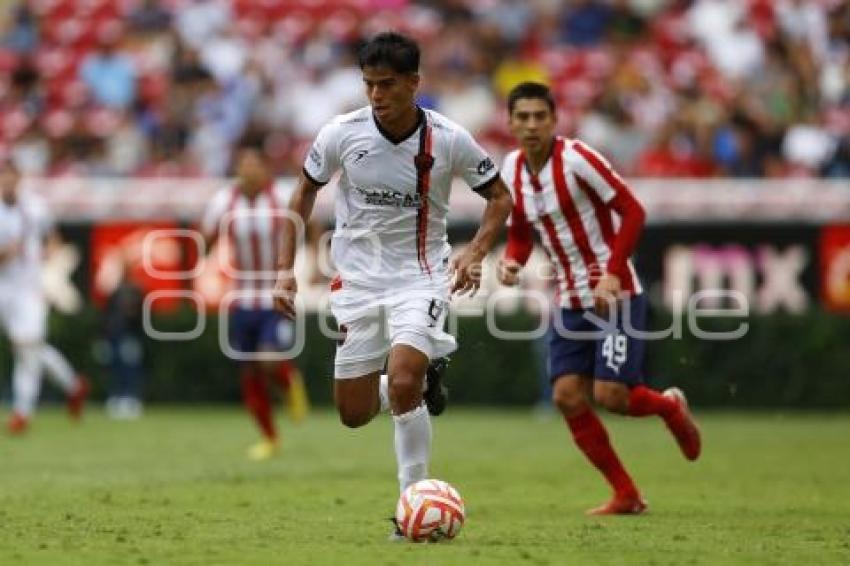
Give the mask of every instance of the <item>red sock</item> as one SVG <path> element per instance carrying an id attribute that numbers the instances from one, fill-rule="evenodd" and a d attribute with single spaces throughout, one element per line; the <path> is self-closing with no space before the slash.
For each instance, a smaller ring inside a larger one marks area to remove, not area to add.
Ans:
<path id="1" fill-rule="evenodd" d="M 277 437 L 276 429 L 273 421 L 271 405 L 267 388 L 261 374 L 252 370 L 244 370 L 242 374 L 242 384 L 243 400 L 246 407 L 252 415 L 265 437 L 270 440 L 275 440 Z"/>
<path id="2" fill-rule="evenodd" d="M 293 366 L 291 362 L 286 359 L 278 364 L 277 370 L 275 371 L 274 376 L 279 385 L 283 391 L 287 391 L 291 385 Z"/>
<path id="3" fill-rule="evenodd" d="M 638 385 L 630 390 L 628 413 L 631 416 L 643 416 L 658 415 L 667 420 L 676 413 L 678 413 L 678 404 L 674 399 L 667 397 L 656 391 L 642 385 Z"/>
<path id="4" fill-rule="evenodd" d="M 589 406 L 577 415 L 565 419 L 572 433 L 575 442 L 591 463 L 603 474 L 618 496 L 633 497 L 638 496 L 638 491 L 631 478 L 624 468 L 610 443 L 609 437 L 606 430 L 594 411 Z"/>

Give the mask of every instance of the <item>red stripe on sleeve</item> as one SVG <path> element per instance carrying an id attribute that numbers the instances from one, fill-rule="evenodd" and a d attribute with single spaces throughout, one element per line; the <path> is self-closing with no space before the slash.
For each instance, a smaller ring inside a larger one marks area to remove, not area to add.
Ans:
<path id="1" fill-rule="evenodd" d="M 611 254 L 607 267 L 608 272 L 620 277 L 625 290 L 634 290 L 635 283 L 627 266 L 627 261 L 634 251 L 640 236 L 645 220 L 645 211 L 628 187 L 617 174 L 608 167 L 597 154 L 580 142 L 574 142 L 573 147 L 614 190 L 617 195 L 607 204 L 610 208 L 616 211 L 621 218 L 620 230 L 615 235 L 613 243 L 606 241 L 611 249 Z M 597 194 L 591 187 L 587 187 L 589 193 Z"/>
<path id="2" fill-rule="evenodd" d="M 514 206 L 512 212 L 511 224 L 508 229 L 508 236 L 505 257 L 517 261 L 524 266 L 533 250 L 532 228 L 525 213 L 525 205 L 522 193 L 522 155 L 517 155 L 513 187 L 514 191 Z"/>
<path id="3" fill-rule="evenodd" d="M 583 261 L 588 271 L 589 281 L 591 290 L 600 276 L 600 271 L 596 256 L 590 245 L 588 236 L 577 209 L 569 192 L 565 176 L 563 157 L 564 141 L 558 137 L 553 153 L 552 162 L 553 178 L 560 207 L 568 225 Z"/>
<path id="4" fill-rule="evenodd" d="M 572 274 L 569 258 L 559 238 L 553 222 L 550 215 L 546 214 L 541 214 L 539 218 L 543 226 L 551 247 L 554 251 L 558 261 L 563 269 L 567 292 L 575 291 L 575 283 Z M 574 293 L 570 293 L 570 304 L 572 308 L 581 308 L 581 303 L 578 297 Z M 536 177 L 532 174 L 531 179 L 535 193 L 542 193 L 542 188 Z M 524 166 L 525 158 L 521 153 L 516 167 L 519 169 Z M 560 285 L 559 287 L 559 302 L 560 300 Z"/>

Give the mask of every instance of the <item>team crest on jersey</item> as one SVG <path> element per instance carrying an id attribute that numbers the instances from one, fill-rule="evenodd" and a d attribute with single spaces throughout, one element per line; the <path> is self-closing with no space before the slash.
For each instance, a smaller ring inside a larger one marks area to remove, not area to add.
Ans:
<path id="1" fill-rule="evenodd" d="M 355 187 L 363 198 L 366 204 L 377 206 L 419 209 L 422 203 L 420 195 L 415 193 L 405 193 L 392 189 L 367 189 L 360 187 Z"/>

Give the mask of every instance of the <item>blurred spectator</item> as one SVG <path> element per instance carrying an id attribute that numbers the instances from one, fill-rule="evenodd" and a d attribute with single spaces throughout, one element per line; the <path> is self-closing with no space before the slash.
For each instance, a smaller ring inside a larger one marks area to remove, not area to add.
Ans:
<path id="1" fill-rule="evenodd" d="M 263 139 L 278 174 L 297 174 L 306 148 L 323 122 L 366 103 L 354 53 L 362 37 L 392 27 L 416 36 L 423 48 L 420 105 L 439 109 L 480 136 L 497 159 L 514 144 L 504 125 L 503 99 L 520 80 L 536 80 L 550 84 L 559 103 L 559 134 L 584 136 L 628 173 L 670 176 L 847 175 L 846 137 L 850 136 L 850 3 L 833 0 L 538 0 L 387 0 L 305 3 L 216 0 L 98 0 L 96 18 L 87 2 L 11 2 L 0 49 L 0 138 L 0 147 L 11 150 L 30 171 L 58 175 L 223 175 L 234 142 L 247 130 Z"/>
<path id="2" fill-rule="evenodd" d="M 88 88 L 94 101 L 105 106 L 121 109 L 129 108 L 135 99 L 136 91 L 136 74 L 133 62 L 130 58 L 118 51 L 119 38 L 114 36 L 107 36 L 102 38 L 96 51 L 87 56 L 80 69 L 80 78 Z"/>
<path id="3" fill-rule="evenodd" d="M 172 20 L 170 12 L 162 6 L 158 0 L 143 0 L 143 2 L 130 13 L 128 20 L 129 25 L 134 31 L 150 33 L 166 31 L 169 29 Z"/>
<path id="4" fill-rule="evenodd" d="M 564 42 L 577 46 L 586 46 L 598 44 L 604 39 L 613 15 L 610 7 L 607 3 L 596 0 L 576 0 L 567 4 L 567 7 L 562 16 L 561 37 Z"/>
<path id="5" fill-rule="evenodd" d="M 2 46 L 16 52 L 25 53 L 31 53 L 38 46 L 39 38 L 38 24 L 35 15 L 30 7 L 27 3 L 23 3 L 12 6 L 12 14 L 9 26 L 2 38 Z"/>

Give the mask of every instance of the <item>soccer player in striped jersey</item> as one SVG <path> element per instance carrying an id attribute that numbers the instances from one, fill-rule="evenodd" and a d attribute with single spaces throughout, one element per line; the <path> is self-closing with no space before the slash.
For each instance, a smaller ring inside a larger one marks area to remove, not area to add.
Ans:
<path id="1" fill-rule="evenodd" d="M 304 170 L 289 206 L 293 214 L 303 220 L 310 216 L 317 193 L 337 171 L 341 171 L 336 200 L 336 222 L 331 254 L 340 275 L 331 285 L 331 309 L 343 332 L 335 357 L 334 395 L 340 418 L 348 427 L 360 427 L 371 421 L 382 409 L 391 408 L 400 490 L 428 476 L 432 434 L 429 415 L 441 412 L 445 403 L 433 365 L 456 348 L 455 339 L 444 330 L 450 294 L 476 291 L 480 287 L 481 263 L 511 212 L 510 195 L 491 159 L 466 130 L 439 114 L 415 105 L 420 55 L 418 44 L 406 37 L 390 32 L 377 35 L 362 48 L 359 59 L 369 106 L 338 117 L 322 128 L 306 158 Z M 487 201 L 479 230 L 464 251 L 451 263 L 446 231 L 449 196 L 456 175 Z M 294 317 L 296 285 L 293 275 L 296 224 L 286 221 L 276 298 L 280 310 Z M 381 375 L 386 361 L 389 378 Z"/>
<path id="2" fill-rule="evenodd" d="M 248 456 L 253 460 L 265 460 L 278 452 L 280 443 L 272 412 L 268 382 L 278 382 L 286 394 L 291 418 L 296 421 L 303 419 L 308 409 L 307 395 L 300 373 L 290 360 L 275 361 L 273 353 L 290 348 L 294 340 L 295 325 L 273 309 L 272 292 L 276 275 L 276 259 L 281 238 L 282 211 L 286 206 L 289 194 L 275 184 L 262 149 L 257 145 L 247 142 L 239 148 L 236 158 L 236 183 L 219 191 L 208 205 L 201 227 L 208 249 L 220 237 L 228 238 L 231 247 L 237 290 L 240 294 L 232 304 L 229 319 L 230 346 L 240 354 L 262 354 L 254 359 L 241 362 L 241 381 L 244 404 L 256 421 L 263 438 L 249 449 Z"/>
<path id="3" fill-rule="evenodd" d="M 505 156 L 502 172 L 505 182 L 513 188 L 514 202 L 505 254 L 498 267 L 501 283 L 514 286 L 533 246 L 532 234 L 535 229 L 556 271 L 558 287 L 556 297 L 557 309 L 550 331 L 548 369 L 553 385 L 553 400 L 565 419 L 577 446 L 613 487 L 614 496 L 608 503 L 590 510 L 590 514 L 639 514 L 647 505 L 613 449 L 608 434 L 590 404 L 592 400 L 612 412 L 637 417 L 656 415 L 662 418 L 688 460 L 696 460 L 701 452 L 700 436 L 682 392 L 675 387 L 660 393 L 647 386 L 643 368 L 645 344 L 632 330 L 646 330 L 646 298 L 630 258 L 643 228 L 645 212 L 624 181 L 598 153 L 580 141 L 553 135 L 556 121 L 554 100 L 547 86 L 536 83 L 523 83 L 514 88 L 508 98 L 509 124 L 521 147 Z"/>

